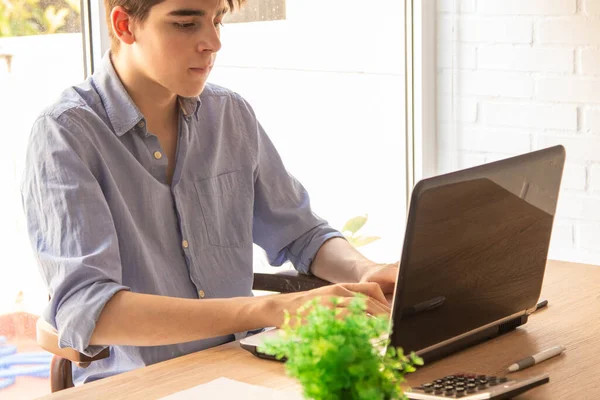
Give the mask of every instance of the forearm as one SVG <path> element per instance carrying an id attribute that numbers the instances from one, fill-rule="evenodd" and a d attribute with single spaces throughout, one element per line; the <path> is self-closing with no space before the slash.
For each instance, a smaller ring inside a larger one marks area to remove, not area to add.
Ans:
<path id="1" fill-rule="evenodd" d="M 175 298 L 122 291 L 115 294 L 106 304 L 97 322 L 90 344 L 101 345 L 155 346 L 187 342 L 255 329 L 273 325 L 274 296 L 247 297 L 203 300 Z"/>
<path id="2" fill-rule="evenodd" d="M 375 264 L 365 257 L 344 239 L 338 237 L 330 239 L 323 244 L 318 251 L 311 265 L 311 273 L 320 278 L 335 283 L 347 283 L 358 282 L 364 274 L 367 268 Z"/>

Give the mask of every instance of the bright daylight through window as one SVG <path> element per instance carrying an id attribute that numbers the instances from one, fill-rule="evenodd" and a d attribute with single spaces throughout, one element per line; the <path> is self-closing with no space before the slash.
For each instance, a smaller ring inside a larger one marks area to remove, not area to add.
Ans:
<path id="1" fill-rule="evenodd" d="M 259 120 L 275 144 L 288 170 L 300 180 L 309 192 L 314 211 L 337 229 L 342 230 L 365 255 L 378 262 L 392 262 L 398 260 L 406 210 L 404 94 L 404 5 L 402 1 L 385 0 L 378 5 L 376 16 L 365 10 L 365 3 L 352 0 L 249 0 L 243 10 L 228 16 L 222 29 L 222 48 L 209 81 L 240 93 L 254 108 Z M 50 392 L 48 379 L 50 355 L 36 345 L 35 322 L 49 299 L 47 290 L 42 282 L 26 231 L 19 189 L 25 161 L 25 148 L 33 122 L 43 108 L 52 103 L 64 89 L 85 79 L 81 8 L 84 3 L 77 0 L 0 0 L 0 125 L 5 151 L 0 161 L 0 178 L 3 183 L 0 240 L 3 264 L 0 270 L 0 374 L 0 397 L 4 399 L 32 398 Z M 255 247 L 255 264 L 258 271 L 271 271 L 259 248 Z"/>
<path id="2" fill-rule="evenodd" d="M 0 232 L 0 250 L 3 255 L 3 264 L 0 268 L 0 375 L 0 397 L 20 399 L 32 398 L 49 392 L 48 371 L 50 356 L 37 347 L 35 340 L 35 322 L 47 300 L 47 291 L 40 278 L 26 233 L 19 189 L 25 158 L 25 148 L 32 124 L 42 108 L 48 105 L 68 86 L 84 80 L 84 68 L 81 29 L 80 2 L 76 0 L 0 0 L 0 127 L 6 151 L 0 162 L 0 177 L 4 186 L 0 216 L 3 226 Z"/>

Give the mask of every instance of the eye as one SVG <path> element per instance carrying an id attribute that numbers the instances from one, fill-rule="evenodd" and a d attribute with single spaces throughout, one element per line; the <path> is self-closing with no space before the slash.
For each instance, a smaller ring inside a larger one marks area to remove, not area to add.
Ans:
<path id="1" fill-rule="evenodd" d="M 222 21 L 217 21 L 213 24 L 217 27 L 223 27 L 224 25 Z"/>
<path id="2" fill-rule="evenodd" d="M 191 29 L 197 27 L 198 24 L 193 22 L 185 23 L 174 22 L 173 25 L 178 28 L 183 29 Z"/>

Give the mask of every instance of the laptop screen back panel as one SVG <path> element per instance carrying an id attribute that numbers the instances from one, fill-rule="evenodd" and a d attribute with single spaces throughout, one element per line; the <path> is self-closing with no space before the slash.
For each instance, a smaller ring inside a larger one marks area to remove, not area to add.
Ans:
<path id="1" fill-rule="evenodd" d="M 391 338 L 392 345 L 401 347 L 406 351 L 420 351 L 534 307 L 540 294 L 564 162 L 564 148 L 557 147 L 421 181 L 415 188 L 412 195 L 405 239 L 392 313 L 394 322 Z"/>

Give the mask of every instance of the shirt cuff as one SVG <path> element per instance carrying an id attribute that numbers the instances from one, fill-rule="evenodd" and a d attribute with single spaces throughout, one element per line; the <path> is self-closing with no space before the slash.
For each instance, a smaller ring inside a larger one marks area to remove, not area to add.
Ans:
<path id="1" fill-rule="evenodd" d="M 102 283 L 95 283 L 89 287 L 78 290 L 62 303 L 56 312 L 55 325 L 59 335 L 59 348 L 72 348 L 89 357 L 93 357 L 109 346 L 89 345 L 90 341 L 96 326 L 97 321 L 105 305 L 116 293 L 122 290 L 129 290 L 131 289 L 113 282 L 104 282 Z M 45 318 L 46 320 L 51 321 L 51 318 Z"/>
<path id="2" fill-rule="evenodd" d="M 319 249 L 327 240 L 338 237 L 345 239 L 343 234 L 327 225 L 322 225 L 314 228 L 306 233 L 288 248 L 289 258 L 298 272 L 308 275 L 311 275 L 310 267 Z"/>

